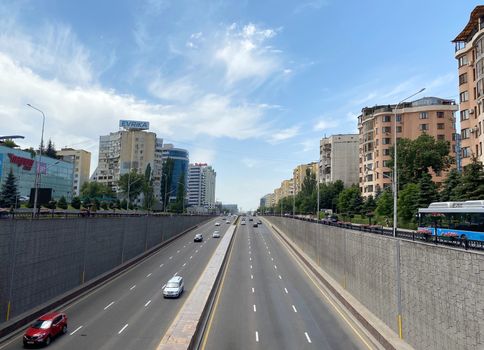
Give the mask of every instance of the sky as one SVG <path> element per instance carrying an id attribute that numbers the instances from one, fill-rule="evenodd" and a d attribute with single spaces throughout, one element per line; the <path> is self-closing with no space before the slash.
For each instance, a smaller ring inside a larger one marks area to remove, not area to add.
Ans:
<path id="1" fill-rule="evenodd" d="M 357 132 L 357 116 L 364 106 L 395 103 L 425 86 L 424 96 L 458 99 L 457 65 L 451 40 L 467 25 L 470 13 L 479 2 L 463 0 L 390 1 L 386 0 L 347 1 L 327 0 L 215 0 L 75 1 L 53 0 L 1 0 L 0 12 L 0 135 L 25 135 L 18 143 L 21 147 L 37 147 L 40 142 L 41 118 L 39 113 L 27 107 L 27 102 L 46 112 L 45 138 L 53 141 L 58 149 L 65 147 L 81 148 L 92 152 L 91 173 L 95 169 L 98 157 L 99 137 L 118 130 L 119 119 L 150 121 L 150 129 L 167 142 L 188 150 L 191 162 L 207 162 L 217 171 L 216 198 L 225 203 L 237 203 L 244 211 L 257 208 L 261 197 L 279 187 L 281 180 L 292 178 L 292 170 L 296 165 L 318 160 L 319 139 L 327 135 Z"/>

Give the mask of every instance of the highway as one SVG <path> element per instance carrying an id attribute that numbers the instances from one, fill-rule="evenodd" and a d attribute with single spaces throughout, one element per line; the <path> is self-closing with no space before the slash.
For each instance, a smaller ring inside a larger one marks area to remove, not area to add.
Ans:
<path id="1" fill-rule="evenodd" d="M 256 228 L 252 226 L 253 222 L 247 221 L 247 225 L 238 227 L 234 243 L 230 253 L 227 269 L 221 282 L 221 290 L 215 301 L 213 313 L 208 323 L 202 345 L 202 349 L 279 349 L 366 349 L 371 348 L 358 337 L 355 332 L 335 311 L 333 307 L 327 303 L 316 286 L 308 277 L 286 249 L 264 224 Z"/>
<path id="2" fill-rule="evenodd" d="M 69 321 L 69 332 L 59 337 L 50 345 L 48 349 L 97 349 L 155 349 L 202 273 L 220 240 L 211 237 L 214 230 L 219 230 L 222 236 L 230 225 L 220 218 L 215 218 L 177 239 L 149 258 L 129 269 L 113 280 L 62 309 L 67 314 Z M 176 273 L 184 277 L 185 283 L 185 291 L 179 299 L 163 299 L 162 286 Z M 22 334 L 0 345 L 1 350 L 22 348 Z M 193 238 L 196 233 L 203 233 L 204 241 L 200 243 L 194 243 Z M 214 227 L 214 221 L 220 221 L 221 227 Z"/>

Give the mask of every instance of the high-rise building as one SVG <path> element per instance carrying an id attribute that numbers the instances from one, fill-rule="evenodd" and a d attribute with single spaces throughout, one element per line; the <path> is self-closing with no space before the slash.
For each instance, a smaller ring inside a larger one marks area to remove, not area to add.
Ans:
<path id="1" fill-rule="evenodd" d="M 400 104 L 395 112 L 396 105 L 379 105 L 372 107 L 366 107 L 362 109 L 362 114 L 358 117 L 359 139 L 359 184 L 363 196 L 375 195 L 378 191 L 391 186 L 392 169 L 387 164 L 391 159 L 391 150 L 394 138 L 394 118 L 396 112 L 396 124 L 397 140 L 401 138 L 415 139 L 425 133 L 434 137 L 438 140 L 446 140 L 451 144 L 450 154 L 455 157 L 456 140 L 455 131 L 455 120 L 454 113 L 458 109 L 455 101 L 433 97 L 425 97 L 414 101 Z M 433 180 L 438 184 L 442 182 L 445 177 L 433 173 Z"/>
<path id="2" fill-rule="evenodd" d="M 144 174 L 149 165 L 153 173 L 160 172 L 155 161 L 155 151 L 158 140 L 155 133 L 144 131 L 149 128 L 149 122 L 142 122 L 122 120 L 119 127 L 124 129 L 100 137 L 98 165 L 91 178 L 94 181 L 102 183 L 111 188 L 115 192 L 120 192 L 118 182 L 121 176 L 131 171 L 135 171 L 140 174 Z"/>
<path id="3" fill-rule="evenodd" d="M 208 210 L 213 210 L 215 207 L 215 192 L 216 174 L 212 167 L 207 165 L 206 163 L 196 163 L 194 164 L 190 164 L 188 170 L 188 183 L 187 200 L 188 206 L 194 206 L 204 208 Z"/>
<path id="4" fill-rule="evenodd" d="M 168 159 L 169 159 L 173 162 L 173 166 L 170 171 L 171 181 L 170 183 L 165 183 L 165 178 L 161 178 L 162 186 L 166 186 L 166 189 L 163 189 L 166 197 L 164 200 L 168 203 L 172 203 L 175 202 L 177 195 L 180 182 L 184 184 L 185 192 L 187 188 L 188 172 L 189 158 L 189 154 L 187 150 L 179 148 L 175 148 L 172 144 L 164 144 L 161 151 L 162 155 L 162 159 L 163 167 L 165 166 Z"/>
<path id="5" fill-rule="evenodd" d="M 306 176 L 306 170 L 309 169 L 311 173 L 315 175 L 317 179 L 317 173 L 319 170 L 319 166 L 317 162 L 311 162 L 313 163 L 299 165 L 293 170 L 293 174 L 294 188 L 295 194 L 297 194 L 301 191 L 304 180 Z"/>
<path id="6" fill-rule="evenodd" d="M 340 180 L 344 182 L 345 186 L 350 186 L 353 184 L 358 184 L 358 162 L 359 156 L 358 152 L 359 146 L 359 139 L 358 134 L 338 134 L 320 139 L 320 172 L 319 183 L 328 183 Z"/>
<path id="7" fill-rule="evenodd" d="M 61 159 L 70 163 L 74 165 L 73 169 L 74 169 L 73 175 L 72 194 L 74 196 L 79 196 L 82 185 L 89 180 L 90 171 L 91 153 L 87 151 L 83 150 L 79 150 L 70 148 L 64 148 L 57 152 L 57 156 Z"/>
<path id="8" fill-rule="evenodd" d="M 470 163 L 472 155 L 476 156 L 481 162 L 484 162 L 483 146 L 484 140 L 484 107 L 483 103 L 484 95 L 484 6 L 481 5 L 474 8 L 471 13 L 470 18 L 466 26 L 455 38 L 452 42 L 455 43 L 455 57 L 458 62 L 460 115 L 461 137 L 461 145 L 462 167 Z"/>

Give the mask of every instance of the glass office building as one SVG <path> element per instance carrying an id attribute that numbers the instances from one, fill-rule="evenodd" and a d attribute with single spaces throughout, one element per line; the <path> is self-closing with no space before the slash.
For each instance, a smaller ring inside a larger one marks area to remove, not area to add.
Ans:
<path id="1" fill-rule="evenodd" d="M 178 148 L 174 148 L 172 144 L 165 144 L 162 149 L 162 158 L 163 162 L 170 157 L 173 161 L 173 170 L 171 182 L 169 185 L 168 196 L 168 202 L 173 202 L 176 200 L 178 188 L 178 185 L 182 178 L 182 174 L 184 174 L 184 179 L 185 189 L 187 188 L 188 176 L 189 154 L 187 150 Z"/>
<path id="2" fill-rule="evenodd" d="M 4 184 L 11 169 L 16 179 L 19 197 L 30 197 L 31 191 L 35 186 L 35 177 L 37 166 L 40 174 L 39 188 L 45 193 L 49 193 L 52 199 L 57 200 L 63 195 L 69 203 L 72 198 L 73 164 L 68 162 L 43 156 L 41 160 L 39 156 L 32 157 L 31 153 L 3 146 L 0 146 L 0 185 Z"/>

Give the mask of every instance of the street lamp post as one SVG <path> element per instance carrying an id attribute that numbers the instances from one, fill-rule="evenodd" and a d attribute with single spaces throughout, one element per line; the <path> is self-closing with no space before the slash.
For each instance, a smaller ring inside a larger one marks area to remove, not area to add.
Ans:
<path id="1" fill-rule="evenodd" d="M 38 191 L 39 183 L 40 171 L 39 167 L 42 160 L 42 149 L 44 145 L 43 142 L 44 131 L 45 119 L 45 115 L 43 111 L 37 108 L 30 104 L 26 105 L 35 110 L 36 110 L 42 114 L 42 123 L 41 140 L 39 154 L 39 160 L 36 167 L 36 173 L 34 187 L 35 187 L 34 200 L 33 215 L 34 217 L 37 210 Z"/>

